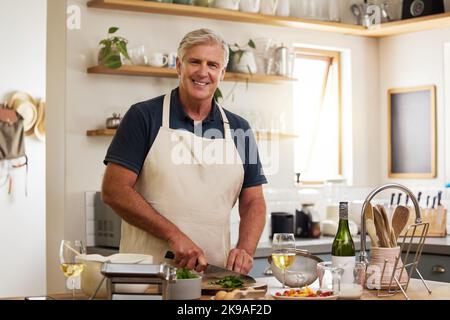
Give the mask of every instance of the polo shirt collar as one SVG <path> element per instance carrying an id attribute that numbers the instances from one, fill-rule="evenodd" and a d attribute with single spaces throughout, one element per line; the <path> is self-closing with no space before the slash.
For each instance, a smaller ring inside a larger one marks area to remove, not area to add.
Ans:
<path id="1" fill-rule="evenodd" d="M 177 88 L 172 91 L 171 96 L 171 109 L 173 106 L 173 109 L 177 118 L 182 121 L 189 121 L 193 122 L 193 120 L 185 111 L 182 106 L 179 96 L 179 88 Z M 203 122 L 211 122 L 215 121 L 217 117 L 221 117 L 219 115 L 220 111 L 217 104 L 215 100 L 213 98 L 213 104 L 210 112 Z"/>

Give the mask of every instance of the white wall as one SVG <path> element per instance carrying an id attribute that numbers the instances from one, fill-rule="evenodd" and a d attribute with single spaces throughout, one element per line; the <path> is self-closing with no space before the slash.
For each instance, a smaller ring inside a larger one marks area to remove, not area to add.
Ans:
<path id="1" fill-rule="evenodd" d="M 384 182 L 394 182 L 405 183 L 409 186 L 418 186 L 443 188 L 445 183 L 450 177 L 445 175 L 446 167 L 445 146 L 446 135 L 445 124 L 445 116 L 446 112 L 445 103 L 444 60 L 444 45 L 450 42 L 450 29 L 446 28 L 386 38 L 380 40 L 380 54 L 379 58 L 380 74 L 380 87 L 379 96 L 381 116 L 379 125 L 381 146 L 380 159 L 382 165 L 381 176 Z M 387 92 L 388 88 L 421 86 L 423 85 L 436 85 L 437 105 L 436 119 L 437 123 L 437 177 L 433 179 L 408 180 L 400 179 L 388 179 L 387 140 Z"/>
<path id="2" fill-rule="evenodd" d="M 25 169 L 16 169 L 13 173 L 14 188 L 12 194 L 8 195 L 6 186 L 0 187 L 0 297 L 5 297 L 44 294 L 46 289 L 45 256 L 45 144 L 30 136 L 25 142 L 27 154 L 29 158 L 28 187 L 28 197 L 25 196 Z M 46 0 L 1 0 L 0 5 L 0 38 L 2 42 L 0 53 L 0 102 L 8 99 L 11 92 L 18 91 L 24 91 L 30 93 L 35 99 L 45 99 L 46 65 Z"/>
<path id="3" fill-rule="evenodd" d="M 49 178 L 58 180 L 48 195 L 47 201 L 58 201 L 58 205 L 48 209 L 48 226 L 52 225 L 46 237 L 56 243 L 58 236 L 82 238 L 85 234 L 84 192 L 100 189 L 104 168 L 102 162 L 111 138 L 87 138 L 86 130 L 104 127 L 105 119 L 114 112 L 124 113 L 133 103 L 160 95 L 177 86 L 177 79 L 95 75 L 87 74 L 86 69 L 96 63 L 95 54 L 99 40 L 105 37 L 109 26 L 120 26 L 118 34 L 127 38 L 130 46 L 144 44 L 152 50 L 175 51 L 179 42 L 186 32 L 201 27 L 211 28 L 219 32 L 230 42 L 246 43 L 249 38 L 270 37 L 280 43 L 315 46 L 323 48 L 346 50 L 346 60 L 350 61 L 345 76 L 349 94 L 343 107 L 349 111 L 345 124 L 347 130 L 353 132 L 354 138 L 349 149 L 355 166 L 348 168 L 355 185 L 370 185 L 378 183 L 379 158 L 370 156 L 368 150 L 378 152 L 377 133 L 378 120 L 377 99 L 378 86 L 377 41 L 372 39 L 276 27 L 194 18 L 86 8 L 86 0 L 67 0 L 68 4 L 78 5 L 81 9 L 81 30 L 67 30 L 67 47 L 58 49 L 58 63 L 66 62 L 66 75 L 56 69 L 51 72 L 58 73 L 61 89 L 55 81 L 49 90 L 48 101 L 57 95 L 56 101 L 65 104 L 58 107 L 59 115 L 54 118 L 50 126 L 66 138 L 53 143 L 49 152 L 58 156 L 47 162 Z M 235 102 L 225 105 L 232 111 L 239 112 L 246 109 L 261 110 L 284 110 L 291 113 L 292 88 L 289 84 L 275 85 L 249 83 L 248 91 L 242 83 L 236 89 Z M 277 175 L 269 177 L 271 187 L 291 187 L 293 179 L 293 163 L 292 142 L 284 141 L 281 147 L 282 164 Z M 56 244 L 48 242 L 48 284 L 50 292 L 62 288 L 62 284 L 56 272 L 57 258 L 53 251 Z M 51 20 L 56 22 L 58 16 L 60 26 L 64 15 L 61 11 L 61 2 L 50 0 L 48 4 L 59 8 Z M 226 94 L 233 84 L 226 82 L 221 87 Z M 64 36 L 55 29 L 54 33 L 63 40 Z"/>

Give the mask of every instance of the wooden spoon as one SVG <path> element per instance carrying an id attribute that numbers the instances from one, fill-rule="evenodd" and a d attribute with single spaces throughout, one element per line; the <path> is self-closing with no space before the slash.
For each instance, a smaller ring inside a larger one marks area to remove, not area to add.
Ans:
<path id="1" fill-rule="evenodd" d="M 398 245 L 397 244 L 394 232 L 392 228 L 386 211 L 383 205 L 376 205 L 377 208 L 381 214 L 383 218 L 387 233 L 388 237 L 388 240 L 390 241 L 390 245 L 391 247 L 395 247 Z"/>
<path id="2" fill-rule="evenodd" d="M 368 233 L 371 240 L 371 246 L 375 248 L 375 247 L 379 247 L 379 240 L 377 236 L 377 233 L 375 225 L 373 220 L 371 219 L 366 219 L 365 221 L 367 233 Z"/>
<path id="3" fill-rule="evenodd" d="M 366 227 L 366 230 L 369 235 L 371 242 L 372 247 L 379 247 L 379 240 L 377 236 L 376 230 L 374 222 L 374 217 L 373 210 L 372 206 L 370 202 L 368 202 L 365 208 L 364 215 L 364 219 Z"/>
<path id="4" fill-rule="evenodd" d="M 396 240 L 397 240 L 399 236 L 407 224 L 409 219 L 410 212 L 408 208 L 404 206 L 400 205 L 401 206 L 397 206 L 393 214 L 392 223 L 392 227 L 394 231 L 394 236 Z"/>
<path id="5" fill-rule="evenodd" d="M 374 219 L 376 229 L 376 233 L 380 242 L 380 246 L 383 247 L 389 248 L 390 247 L 390 243 L 389 238 L 382 214 L 381 213 L 376 207 L 373 207 Z"/>

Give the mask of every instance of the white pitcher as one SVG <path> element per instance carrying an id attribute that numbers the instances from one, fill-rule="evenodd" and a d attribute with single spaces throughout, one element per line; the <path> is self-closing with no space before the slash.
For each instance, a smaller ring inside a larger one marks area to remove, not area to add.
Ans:
<path id="1" fill-rule="evenodd" d="M 240 11 L 244 12 L 253 13 L 258 13 L 260 9 L 260 0 L 241 0 L 240 3 Z"/>
<path id="2" fill-rule="evenodd" d="M 240 0 L 215 0 L 214 3 L 214 7 L 219 8 L 233 10 L 239 10 L 239 4 Z"/>
<path id="3" fill-rule="evenodd" d="M 261 0 L 261 5 L 260 12 L 261 14 L 270 15 L 275 15 L 278 5 L 278 0 Z"/>
<path id="4" fill-rule="evenodd" d="M 276 12 L 277 17 L 278 16 L 285 16 L 285 17 L 290 15 L 290 0 L 278 0 L 278 4 Z M 295 0 L 293 1 L 297 1 L 299 0 Z M 334 1 L 336 0 L 332 0 Z"/>

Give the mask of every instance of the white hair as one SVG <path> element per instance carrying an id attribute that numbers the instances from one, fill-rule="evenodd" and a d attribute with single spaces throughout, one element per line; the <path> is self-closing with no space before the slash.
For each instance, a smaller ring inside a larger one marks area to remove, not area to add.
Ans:
<path id="1" fill-rule="evenodd" d="M 218 44 L 222 47 L 224 55 L 224 67 L 226 67 L 228 63 L 229 59 L 229 53 L 228 44 L 224 41 L 222 37 L 213 31 L 209 29 L 202 28 L 197 30 L 192 31 L 185 35 L 179 45 L 177 53 L 179 59 L 182 60 L 187 50 L 195 46 L 200 45 L 207 45 Z"/>

